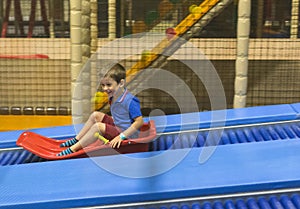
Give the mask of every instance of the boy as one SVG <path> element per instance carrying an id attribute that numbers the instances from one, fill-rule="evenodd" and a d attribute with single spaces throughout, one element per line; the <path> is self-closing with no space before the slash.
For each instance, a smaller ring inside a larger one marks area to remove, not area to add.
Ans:
<path id="1" fill-rule="evenodd" d="M 96 111 L 92 113 L 82 129 L 77 136 L 61 144 L 60 147 L 69 147 L 61 152 L 56 156 L 62 156 L 70 154 L 83 148 L 96 141 L 95 133 L 98 132 L 106 138 L 110 140 L 110 146 L 113 148 L 120 148 L 121 142 L 129 137 L 134 138 L 134 136 L 138 134 L 137 132 L 143 124 L 143 120 L 140 108 L 140 103 L 138 99 L 129 92 L 125 87 L 126 71 L 124 67 L 119 64 L 115 64 L 105 75 L 100 83 L 102 90 L 108 94 L 112 117 L 100 112 Z"/>

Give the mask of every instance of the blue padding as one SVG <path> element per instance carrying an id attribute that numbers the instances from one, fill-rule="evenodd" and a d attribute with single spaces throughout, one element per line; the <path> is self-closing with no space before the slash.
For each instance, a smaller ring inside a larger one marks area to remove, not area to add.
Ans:
<path id="1" fill-rule="evenodd" d="M 30 131 L 40 134 L 47 137 L 58 139 L 62 139 L 74 137 L 78 131 L 82 128 L 82 124 L 78 125 L 61 126 L 45 128 L 31 129 Z M 0 132 L 0 148 L 7 148 L 16 147 L 16 141 L 20 135 L 20 134 L 24 132 L 24 130 L 17 130 L 19 131 L 14 131 Z"/>
<path id="2" fill-rule="evenodd" d="M 37 163 L 0 167 L 0 206 L 11 208 L 63 208 L 136 202 L 168 199 L 230 193 L 300 187 L 300 140 L 279 140 L 256 143 L 250 143 L 222 146 L 218 146 L 212 156 L 204 163 L 199 163 L 200 154 L 212 148 L 193 148 L 182 161 L 167 172 L 159 175 L 145 178 L 135 178 L 123 177 L 112 174 L 102 168 L 89 158 L 51 162 Z M 115 172 L 122 170 L 124 174 L 134 176 L 150 174 L 156 169 L 163 169 L 173 159 L 187 151 L 186 149 L 168 151 L 170 155 L 162 159 L 153 158 L 146 163 L 142 160 L 129 165 L 128 159 L 121 158 L 122 155 L 100 157 L 92 158 L 96 161 L 103 162 L 107 165 L 115 165 Z M 165 152 L 147 152 L 127 155 L 133 158 L 144 158 L 164 153 Z M 278 200 L 272 199 L 272 206 L 278 206 Z M 242 201 L 237 208 L 246 207 Z"/>
<path id="3" fill-rule="evenodd" d="M 300 103 L 295 104 L 288 104 L 265 106 L 252 107 L 246 108 L 222 110 L 203 112 L 180 114 L 175 115 L 159 116 L 144 119 L 146 123 L 150 119 L 154 119 L 158 133 L 185 130 L 192 130 L 201 128 L 205 128 L 228 125 L 237 125 L 268 122 L 276 121 L 291 120 L 298 119 L 300 108 Z M 82 128 L 82 124 L 75 127 L 73 125 L 29 130 L 47 137 L 59 139 L 72 137 Z M 16 140 L 23 131 L 12 131 L 8 132 L 0 132 L 0 148 L 6 148 L 15 147 Z"/>
<path id="4" fill-rule="evenodd" d="M 298 208 L 300 208 L 300 196 L 296 194 L 294 195 L 292 195 L 292 201 L 294 205 Z"/>
<path id="5" fill-rule="evenodd" d="M 271 208 L 278 209 L 284 209 L 281 203 L 276 196 L 271 196 L 269 201 L 271 206 L 273 207 Z"/>
<path id="6" fill-rule="evenodd" d="M 296 104 L 291 105 L 289 104 L 283 104 L 279 105 L 261 106 L 235 109 L 220 110 L 196 113 L 190 113 L 173 115 L 150 117 L 155 121 L 158 133 L 165 132 L 169 132 L 183 130 L 187 130 L 220 126 L 239 125 L 248 124 L 269 122 L 291 120 L 295 120 L 300 114 L 295 110 L 298 105 Z M 299 105 L 299 112 L 300 110 L 300 103 Z"/>
<path id="7" fill-rule="evenodd" d="M 256 199 L 252 198 L 249 198 L 247 201 L 248 208 L 251 209 L 260 209 L 260 208 L 257 204 Z"/>
<path id="8" fill-rule="evenodd" d="M 204 202 L 202 208 L 205 209 L 213 209 L 211 203 L 209 202 Z"/>
<path id="9" fill-rule="evenodd" d="M 291 106 L 297 114 L 297 118 L 300 118 L 300 103 L 293 103 L 295 104 L 291 104 Z"/>
<path id="10" fill-rule="evenodd" d="M 245 200 L 240 199 L 236 201 L 236 203 L 237 209 L 248 209 L 244 201 Z"/>
<path id="11" fill-rule="evenodd" d="M 261 209 L 272 209 L 272 208 L 269 203 L 267 199 L 264 197 L 260 197 L 258 200 L 258 202 L 260 206 Z"/>
<path id="12" fill-rule="evenodd" d="M 290 199 L 287 195 L 282 195 L 280 198 L 280 200 L 284 208 L 287 209 L 287 208 L 290 209 L 297 209 L 294 205 Z"/>
<path id="13" fill-rule="evenodd" d="M 235 209 L 235 205 L 232 200 L 226 200 L 225 203 L 225 208 L 228 209 Z"/>
<path id="14" fill-rule="evenodd" d="M 192 205 L 192 209 L 201 209 L 201 205 L 199 203 L 195 203 Z"/>

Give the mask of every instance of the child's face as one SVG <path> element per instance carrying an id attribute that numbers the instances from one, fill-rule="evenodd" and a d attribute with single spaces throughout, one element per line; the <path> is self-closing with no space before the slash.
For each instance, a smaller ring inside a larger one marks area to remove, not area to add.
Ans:
<path id="1" fill-rule="evenodd" d="M 121 87 L 120 84 L 119 84 L 113 79 L 109 77 L 105 77 L 101 80 L 100 84 L 103 91 L 107 93 L 109 97 L 115 96 L 121 91 L 119 91 Z"/>

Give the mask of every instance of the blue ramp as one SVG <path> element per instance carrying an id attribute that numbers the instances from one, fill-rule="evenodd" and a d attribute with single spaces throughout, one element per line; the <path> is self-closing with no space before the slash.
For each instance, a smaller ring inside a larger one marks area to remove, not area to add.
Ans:
<path id="1" fill-rule="evenodd" d="M 80 159 L 28 164 L 13 166 L 0 167 L 0 206 L 7 208 L 62 208 L 123 203 L 201 196 L 216 194 L 228 194 L 233 193 L 296 187 L 300 187 L 300 140 L 281 140 L 256 143 L 247 143 L 223 146 L 217 146 L 215 150 L 205 163 L 199 164 L 199 155 L 211 148 L 194 148 L 187 153 L 188 149 L 172 150 L 163 159 L 149 158 L 166 152 L 154 152 L 133 154 Z M 180 162 L 164 173 L 152 176 L 156 171 L 163 170 L 174 159 L 179 156 L 184 156 Z M 126 177 L 118 176 L 102 168 L 94 162 L 101 162 L 112 168 L 114 172 L 121 173 Z M 134 163 L 124 156 L 140 160 Z M 137 178 L 145 175 L 149 177 Z M 127 176 L 135 176 L 134 178 Z"/>

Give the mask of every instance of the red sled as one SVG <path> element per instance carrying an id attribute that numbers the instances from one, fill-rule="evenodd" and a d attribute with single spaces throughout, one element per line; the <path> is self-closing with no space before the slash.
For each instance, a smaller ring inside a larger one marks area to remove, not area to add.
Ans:
<path id="1" fill-rule="evenodd" d="M 156 135 L 155 121 L 151 120 L 145 124 L 140 128 L 139 138 L 123 140 L 120 148 L 112 149 L 109 144 L 104 145 L 100 140 L 98 140 L 85 148 L 69 155 L 61 156 L 56 155 L 67 148 L 63 147 L 60 147 L 60 144 L 68 140 L 69 139 L 62 140 L 58 140 L 46 137 L 33 132 L 23 132 L 19 137 L 16 143 L 18 145 L 38 156 L 45 159 L 52 160 L 57 160 L 71 158 L 76 158 L 94 156 L 100 156 L 118 154 L 132 153 L 139 152 L 147 152 L 149 149 L 149 143 L 155 139 Z"/>

